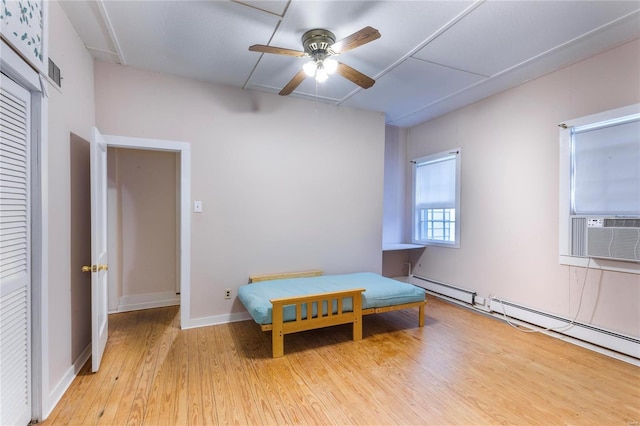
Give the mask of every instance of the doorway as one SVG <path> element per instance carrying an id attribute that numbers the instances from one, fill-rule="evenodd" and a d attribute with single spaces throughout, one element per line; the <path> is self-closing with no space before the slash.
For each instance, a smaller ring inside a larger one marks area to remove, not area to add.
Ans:
<path id="1" fill-rule="evenodd" d="M 190 144 L 183 142 L 105 135 L 104 139 L 109 149 L 118 149 L 122 148 L 160 153 L 172 153 L 175 164 L 175 218 L 176 224 L 175 247 L 177 254 L 177 261 L 175 267 L 177 282 L 173 291 L 179 290 L 179 300 L 181 316 L 181 328 L 190 328 L 190 243 L 191 239 L 190 212 L 190 190 L 191 161 Z"/>
<path id="2" fill-rule="evenodd" d="M 109 147 L 107 151 L 108 201 L 109 299 L 108 304 L 109 312 L 122 312 L 176 305 L 180 305 L 178 273 L 180 266 L 178 260 L 179 212 L 177 208 L 179 197 L 178 154 L 170 151 L 146 150 Z"/>

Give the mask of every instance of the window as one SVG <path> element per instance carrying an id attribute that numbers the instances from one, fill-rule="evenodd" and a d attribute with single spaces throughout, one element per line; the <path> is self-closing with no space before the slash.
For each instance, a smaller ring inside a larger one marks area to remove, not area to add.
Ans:
<path id="1" fill-rule="evenodd" d="M 458 248 L 460 244 L 460 148 L 415 159 L 413 163 L 414 190 L 413 195 L 413 229 L 412 242 L 419 244 L 439 245 Z"/>
<path id="2" fill-rule="evenodd" d="M 638 235 L 634 228 L 618 230 L 606 229 L 611 218 L 640 218 L 640 103 L 568 121 L 560 125 L 560 209 L 559 213 L 560 263 L 578 266 L 586 266 L 589 258 L 596 257 L 591 266 L 640 274 L 640 268 L 626 266 L 620 263 L 611 266 L 611 260 L 626 260 L 635 258 L 625 252 L 628 245 L 633 250 Z M 598 245 L 603 237 L 606 244 L 603 253 L 599 252 Z M 628 222 L 635 227 L 636 221 L 625 219 L 624 228 Z M 629 244 L 627 240 L 627 234 L 635 236 Z"/>

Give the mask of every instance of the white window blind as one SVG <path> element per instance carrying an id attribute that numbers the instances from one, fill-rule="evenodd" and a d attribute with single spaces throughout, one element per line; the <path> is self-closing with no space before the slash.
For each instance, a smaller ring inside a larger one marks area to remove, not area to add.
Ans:
<path id="1" fill-rule="evenodd" d="M 640 118 L 630 121 L 613 125 L 591 126 L 584 128 L 574 128 L 572 136 L 573 154 L 573 213 L 579 215 L 585 214 L 620 215 L 640 215 Z"/>
<path id="2" fill-rule="evenodd" d="M 419 158 L 413 161 L 414 167 L 413 222 L 413 231 L 412 242 L 420 244 L 429 244 L 442 245 L 456 248 L 460 246 L 460 212 L 459 208 L 460 180 L 460 149 L 454 150 Z"/>
<path id="3" fill-rule="evenodd" d="M 416 205 L 421 208 L 454 208 L 456 197 L 456 156 L 453 155 L 443 158 L 416 164 Z"/>

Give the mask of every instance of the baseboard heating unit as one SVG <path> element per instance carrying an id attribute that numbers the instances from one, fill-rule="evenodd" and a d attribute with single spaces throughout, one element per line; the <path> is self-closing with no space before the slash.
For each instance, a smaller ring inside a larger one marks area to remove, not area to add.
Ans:
<path id="1" fill-rule="evenodd" d="M 461 302 L 468 304 L 470 308 L 497 318 L 518 320 L 531 325 L 554 332 L 556 336 L 565 336 L 576 340 L 569 340 L 575 342 L 580 341 L 626 355 L 640 361 L 640 339 L 590 325 L 572 321 L 568 319 L 497 298 L 493 297 L 487 300 L 487 304 L 485 307 L 483 298 L 477 296 L 476 292 L 436 281 L 416 275 L 411 275 L 409 278 L 411 283 L 423 288 L 435 296 L 450 300 L 457 303 Z"/>
<path id="2" fill-rule="evenodd" d="M 470 304 L 474 304 L 475 292 L 435 281 L 417 275 L 413 275 L 412 278 L 417 279 L 418 282 L 412 282 L 415 284 L 433 293 Z"/>
<path id="3" fill-rule="evenodd" d="M 636 338 L 624 335 L 600 328 L 577 322 L 571 324 L 571 320 L 506 301 L 495 298 L 489 299 L 489 310 L 492 312 L 501 316 L 503 315 L 556 332 L 636 358 L 640 360 L 640 340 Z"/>

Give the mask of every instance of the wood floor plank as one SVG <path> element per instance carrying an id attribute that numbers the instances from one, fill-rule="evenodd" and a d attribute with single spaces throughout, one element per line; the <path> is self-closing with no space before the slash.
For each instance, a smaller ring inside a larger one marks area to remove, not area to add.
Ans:
<path id="1" fill-rule="evenodd" d="M 247 404 L 247 401 L 252 401 L 252 393 L 251 389 L 252 383 L 248 382 L 248 376 L 245 370 L 244 358 L 239 355 L 239 351 L 236 343 L 232 336 L 231 325 L 227 325 L 229 326 L 216 328 L 216 353 L 221 364 L 221 368 L 220 373 L 225 376 L 221 379 L 221 374 L 216 374 L 218 380 L 224 384 L 224 390 L 216 393 L 217 397 L 222 394 L 224 398 L 216 398 L 216 401 L 225 401 L 223 413 L 219 418 L 220 422 L 224 424 L 228 423 L 247 424 L 261 424 L 261 414 L 254 409 L 253 404 Z M 229 399 L 224 397 L 229 395 Z"/>
<path id="2" fill-rule="evenodd" d="M 158 310 L 154 310 L 148 314 L 141 312 L 136 313 L 136 326 L 140 331 L 135 336 L 128 348 L 128 358 L 123 362 L 117 378 L 103 407 L 97 424 L 102 425 L 124 424 L 130 413 L 131 409 L 140 380 L 141 373 L 145 367 L 145 349 L 153 345 L 153 338 L 158 332 L 157 322 L 162 312 Z"/>
<path id="3" fill-rule="evenodd" d="M 170 396 L 175 404 L 175 414 L 169 418 L 175 418 L 178 424 L 189 424 L 189 405 L 190 405 L 188 388 L 189 372 L 189 358 L 188 354 L 189 336 L 195 333 L 195 330 L 186 330 L 179 333 L 173 348 L 174 350 L 175 358 L 172 360 L 171 367 L 175 371 L 173 388 L 170 392 Z"/>
<path id="4" fill-rule="evenodd" d="M 131 398 L 131 404 L 128 408 L 124 405 L 120 406 L 114 420 L 114 424 L 127 424 L 134 425 L 141 424 L 143 419 L 153 384 L 157 365 L 160 358 L 161 348 L 163 344 L 163 339 L 167 334 L 169 329 L 166 325 L 171 323 L 178 316 L 178 307 L 173 307 L 166 309 L 156 310 L 159 314 L 147 341 L 145 344 L 145 351 L 142 363 L 138 366 L 139 370 L 138 380 L 135 392 Z"/>
<path id="5" fill-rule="evenodd" d="M 149 425 L 159 424 L 161 417 L 160 412 L 163 408 L 165 401 L 163 397 L 164 387 L 168 379 L 166 376 L 170 374 L 171 367 L 168 364 L 169 355 L 179 332 L 178 323 L 178 314 L 166 325 L 158 350 L 156 365 L 150 390 L 148 402 L 144 411 L 144 417 L 143 424 L 151 424 Z M 129 422 L 131 422 L 131 416 Z"/>
<path id="6" fill-rule="evenodd" d="M 242 384 L 242 379 L 235 374 L 235 370 L 233 364 L 233 359 L 227 354 L 231 351 L 228 346 L 232 344 L 229 340 L 229 336 L 227 327 L 214 327 L 213 332 L 213 349 L 209 357 L 210 368 L 212 369 L 212 373 L 214 392 L 216 396 L 216 409 L 218 420 L 220 424 L 250 424 L 246 414 L 247 410 L 243 407 Z"/>
<path id="7" fill-rule="evenodd" d="M 329 373 L 327 368 L 331 368 L 321 357 L 301 356 L 290 356 L 291 367 L 306 383 L 308 387 L 314 390 L 317 395 L 323 410 L 327 413 L 332 422 L 338 424 L 353 424 L 357 419 L 348 416 L 349 410 L 346 404 L 347 396 L 342 390 L 342 386 L 327 386 Z M 358 418 L 363 419 L 362 414 Z"/>
<path id="8" fill-rule="evenodd" d="M 230 325 L 232 335 L 236 343 L 237 348 L 243 358 L 247 376 L 247 383 L 250 387 L 251 393 L 252 406 L 260 414 L 262 424 L 286 424 L 289 417 L 283 414 L 282 402 L 280 398 L 274 398 L 273 388 L 270 383 L 263 380 L 261 376 L 263 370 L 261 367 L 262 360 L 271 357 L 271 348 L 269 344 L 265 345 L 263 340 L 264 334 L 257 326 L 252 328 L 248 328 L 243 324 L 235 323 Z"/>
<path id="9" fill-rule="evenodd" d="M 101 385 L 104 376 L 91 373 L 91 363 L 89 360 L 80 370 L 74 381 L 74 386 L 70 387 L 65 394 L 65 398 L 74 403 L 61 406 L 59 410 L 54 410 L 49 417 L 49 421 L 55 421 L 61 424 L 70 424 L 79 422 L 78 415 L 84 416 L 84 412 L 91 402 L 89 399 L 95 397 L 91 394 Z M 126 317 L 120 318 L 111 316 L 110 320 L 109 339 L 114 343 L 121 339 L 121 334 L 123 330 L 128 329 L 127 324 L 122 323 L 131 323 L 131 317 Z M 105 357 L 102 362 L 110 363 L 110 357 L 116 354 L 113 351 L 105 352 Z"/>
<path id="10" fill-rule="evenodd" d="M 109 334 L 110 338 L 115 344 L 110 347 L 106 347 L 102 359 L 99 373 L 91 373 L 94 377 L 94 382 L 92 386 L 93 391 L 86 394 L 81 398 L 75 411 L 72 418 L 72 422 L 89 425 L 96 424 L 99 418 L 102 414 L 104 403 L 110 394 L 128 352 L 115 349 L 121 345 L 128 345 L 137 333 L 139 333 L 139 329 L 134 326 L 135 321 L 133 316 L 123 318 L 120 324 L 116 319 Z"/>
<path id="11" fill-rule="evenodd" d="M 180 331 L 177 307 L 110 316 L 110 336 L 100 372 L 90 375 L 87 363 L 44 424 L 214 425 L 219 424 L 257 425 L 290 424 L 450 424 L 473 425 L 518 424 L 627 425 L 640 422 L 640 368 L 549 336 L 523 333 L 500 321 L 436 299 L 429 299 L 423 328 L 417 327 L 417 311 L 411 310 L 365 316 L 363 323 L 364 339 L 353 342 L 349 325 L 286 335 L 284 358 L 271 359 L 271 337 L 250 321 Z"/>
<path id="12" fill-rule="evenodd" d="M 209 354 L 213 352 L 213 327 L 202 327 L 197 329 L 197 342 L 200 373 L 199 379 L 201 392 L 202 416 L 202 424 L 207 425 L 218 423 L 216 411 L 216 401 L 213 384 L 212 371 L 209 362 Z"/>
<path id="13" fill-rule="evenodd" d="M 185 384 L 187 419 L 186 424 L 192 424 L 197 425 L 203 423 L 203 389 L 201 377 L 202 375 L 202 368 L 200 364 L 198 337 L 198 333 L 197 329 L 189 329 L 186 334 L 187 340 L 185 348 L 187 349 L 187 355 L 184 360 L 186 369 Z"/>

